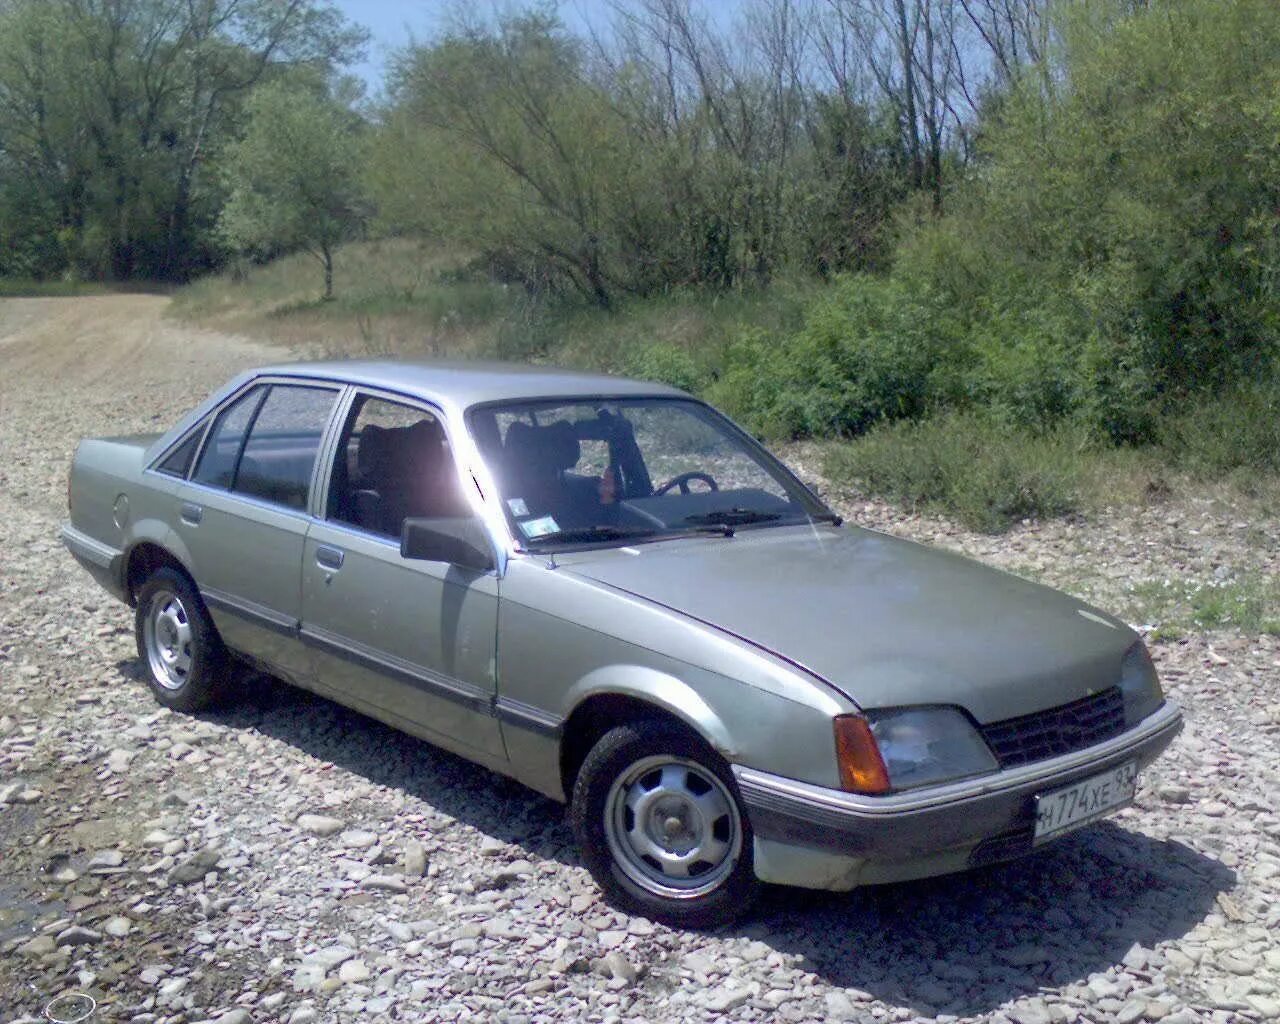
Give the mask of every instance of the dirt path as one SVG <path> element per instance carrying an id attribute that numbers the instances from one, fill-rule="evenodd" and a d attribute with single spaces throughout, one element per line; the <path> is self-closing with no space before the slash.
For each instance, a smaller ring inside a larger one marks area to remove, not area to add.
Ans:
<path id="1" fill-rule="evenodd" d="M 0 299 L 0 450 L 12 453 L 0 463 L 0 491 L 10 492 L 15 461 L 27 471 L 33 470 L 41 499 L 51 511 L 65 504 L 65 468 L 80 437 L 164 430 L 180 414 L 235 372 L 261 362 L 280 361 L 283 350 L 244 339 L 206 332 L 163 317 L 169 299 L 156 295 L 112 295 L 79 298 Z M 20 482 L 24 489 L 31 487 L 32 474 L 25 471 Z"/>
<path id="2" fill-rule="evenodd" d="M 1030 861 L 967 875 L 837 897 L 774 892 L 751 923 L 712 934 L 680 933 L 617 913 L 598 900 L 555 804 L 326 702 L 281 687 L 264 689 L 237 709 L 192 718 L 159 711 L 137 677 L 130 612 L 95 588 L 57 543 L 69 457 L 82 435 L 159 431 L 239 368 L 280 359 L 282 350 L 168 321 L 163 297 L 138 296 L 0 301 L 0 1022 L 35 1018 L 56 994 L 81 989 L 99 998 L 98 1020 L 156 1024 L 340 1021 L 829 1021 L 992 1020 L 1009 1024 L 1254 1022 L 1280 1018 L 1280 654 L 1276 639 L 1219 631 L 1154 645 L 1168 691 L 1187 709 L 1187 732 L 1145 781 L 1136 805 L 1113 821 L 1066 838 Z M 1193 586 L 1276 571 L 1280 530 L 1214 497 L 981 536 L 845 494 L 839 504 L 856 521 L 954 547 L 1055 582 L 1112 606 L 1132 580 L 1166 576 Z M 405 859 L 420 852 L 427 866 L 405 874 Z M 308 830 L 303 813 L 334 819 Z"/>

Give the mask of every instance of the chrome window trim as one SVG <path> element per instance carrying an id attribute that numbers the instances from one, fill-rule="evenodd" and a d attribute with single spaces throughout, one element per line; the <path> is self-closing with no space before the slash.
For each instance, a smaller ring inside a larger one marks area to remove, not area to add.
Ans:
<path id="1" fill-rule="evenodd" d="M 254 377 L 216 405 L 202 421 L 205 425 L 204 435 L 184 480 L 189 485 L 212 492 L 231 496 L 259 507 L 310 517 L 317 480 L 317 473 L 333 423 L 334 411 L 343 406 L 350 386 L 325 378 L 299 377 L 273 374 Z M 324 426 L 322 427 L 309 483 L 307 499 L 301 510 L 248 495 L 234 489 L 241 460 L 256 421 L 274 386 L 307 387 L 334 392 L 334 402 Z M 237 458 L 231 487 L 220 488 L 194 479 L 194 473 L 210 441 L 213 425 L 226 409 L 260 385 L 266 389 L 246 428 Z M 173 479 L 179 479 L 169 474 L 160 474 Z"/>

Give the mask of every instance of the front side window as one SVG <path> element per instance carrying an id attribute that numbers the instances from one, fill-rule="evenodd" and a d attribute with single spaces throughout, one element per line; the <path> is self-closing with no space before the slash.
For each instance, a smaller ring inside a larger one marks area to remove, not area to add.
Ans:
<path id="1" fill-rule="evenodd" d="M 473 514 L 465 501 L 448 438 L 438 417 L 430 411 L 372 396 L 357 396 L 339 444 L 333 469 L 328 518 L 382 536 L 399 539 L 405 518 L 456 518 Z"/>
<path id="2" fill-rule="evenodd" d="M 512 403 L 474 408 L 467 418 L 474 437 L 500 489 L 506 513 L 518 537 L 529 546 L 632 541 L 678 535 L 690 531 L 793 524 L 834 516 L 787 473 L 720 415 L 700 403 L 675 398 Z"/>
<path id="3" fill-rule="evenodd" d="M 299 510 L 306 507 L 310 481 L 323 434 L 331 415 L 337 392 L 329 388 L 288 385 L 272 385 L 251 424 L 231 489 L 238 493 Z"/>

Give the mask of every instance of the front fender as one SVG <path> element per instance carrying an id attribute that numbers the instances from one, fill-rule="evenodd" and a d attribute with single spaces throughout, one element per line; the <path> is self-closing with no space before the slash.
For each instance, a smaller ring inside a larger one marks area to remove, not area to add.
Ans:
<path id="1" fill-rule="evenodd" d="M 728 760 L 736 760 L 738 755 L 729 729 L 721 718 L 695 689 L 682 679 L 648 666 L 633 664 L 600 667 L 577 681 L 565 694 L 566 719 L 585 701 L 596 695 L 613 695 L 633 698 L 652 705 L 682 721 L 700 735 Z"/>

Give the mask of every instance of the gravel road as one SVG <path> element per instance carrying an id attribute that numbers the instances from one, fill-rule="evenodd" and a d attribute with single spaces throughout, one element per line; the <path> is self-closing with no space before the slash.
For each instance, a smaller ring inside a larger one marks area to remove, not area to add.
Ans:
<path id="1" fill-rule="evenodd" d="M 0 1021 L 37 1019 L 51 998 L 74 989 L 98 998 L 97 1022 L 436 1021 L 883 1021 L 979 1019 L 1034 1024 L 1076 1021 L 1261 1021 L 1280 1017 L 1280 641 L 1218 631 L 1153 646 L 1167 689 L 1187 710 L 1187 730 L 1142 785 L 1136 806 L 1021 863 L 939 880 L 835 896 L 772 890 L 752 921 L 710 934 L 676 931 L 615 912 L 601 902 L 577 858 L 560 808 L 527 790 L 322 700 L 264 681 L 237 709 L 189 718 L 157 709 L 138 679 L 130 612 L 98 591 L 58 545 L 68 461 L 79 436 L 161 429 L 236 369 L 279 357 L 279 351 L 166 321 L 161 296 L 0 301 Z M 846 495 L 839 500 L 855 521 L 957 547 L 1109 604 L 1134 577 L 1214 581 L 1225 573 L 1276 572 L 1280 525 L 1209 498 L 1016 530 L 994 541 Z"/>

